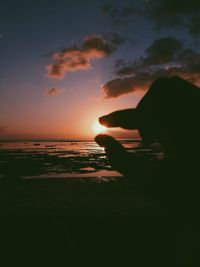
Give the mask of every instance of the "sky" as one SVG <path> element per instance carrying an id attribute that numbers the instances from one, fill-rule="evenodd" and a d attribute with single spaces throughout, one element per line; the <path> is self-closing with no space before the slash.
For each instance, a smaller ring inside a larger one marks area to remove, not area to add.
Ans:
<path id="1" fill-rule="evenodd" d="M 0 138 L 92 138 L 96 135 L 92 129 L 95 121 L 100 116 L 116 110 L 135 107 L 155 79 L 164 76 L 178 75 L 199 85 L 200 55 L 200 2 L 196 0 L 172 0 L 148 0 L 100 1 L 94 0 L 76 1 L 53 1 L 49 0 L 37 1 L 16 1 L 12 0 L 1 3 L 0 33 Z M 110 131 L 115 135 L 121 137 L 133 137 L 136 133 L 117 130 Z"/>

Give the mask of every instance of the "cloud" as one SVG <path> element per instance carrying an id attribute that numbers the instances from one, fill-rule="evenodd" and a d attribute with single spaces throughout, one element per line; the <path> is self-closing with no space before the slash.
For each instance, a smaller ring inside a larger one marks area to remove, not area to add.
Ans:
<path id="1" fill-rule="evenodd" d="M 200 85 L 200 79 L 199 75 L 200 71 L 200 64 L 196 65 L 190 66 L 190 68 L 185 68 L 178 66 L 175 65 L 169 66 L 164 69 L 157 69 L 150 71 L 143 72 L 139 72 L 135 75 L 130 77 L 121 78 L 117 78 L 112 80 L 107 83 L 101 88 L 103 93 L 104 98 L 115 98 L 126 94 L 131 93 L 142 90 L 147 90 L 153 81 L 159 78 L 165 76 L 165 77 L 176 76 L 174 75 L 179 76 L 192 82 L 198 84 L 196 85 Z"/>
<path id="2" fill-rule="evenodd" d="M 172 60 L 177 52 L 182 48 L 183 44 L 177 39 L 173 37 L 164 37 L 166 38 L 161 38 L 154 41 L 152 45 L 146 49 L 147 56 L 145 59 L 145 60 L 147 64 L 161 64 L 166 63 Z"/>
<path id="3" fill-rule="evenodd" d="M 110 81 L 101 87 L 105 98 L 109 98 L 116 97 L 139 90 L 147 90 L 151 83 L 156 79 L 162 76 L 168 76 L 166 77 L 177 75 L 181 77 L 199 85 L 200 83 L 200 53 L 194 50 L 184 47 L 183 43 L 177 39 L 172 37 L 167 37 L 156 40 L 147 48 L 144 56 L 138 58 L 133 61 L 126 62 L 122 59 L 116 61 L 114 67 L 114 72 L 118 77 Z"/>
<path id="4" fill-rule="evenodd" d="M 53 87 L 54 88 L 50 88 L 45 91 L 45 94 L 48 96 L 55 96 L 60 94 L 66 89 L 61 88 L 57 88 Z"/>
<path id="5" fill-rule="evenodd" d="M 162 38 L 154 41 L 152 45 L 149 46 L 146 50 L 146 54 L 143 56 L 132 61 L 127 62 L 127 63 L 123 60 L 119 60 L 115 62 L 114 69 L 114 73 L 120 76 L 136 75 L 141 72 L 151 72 L 158 69 L 162 69 L 166 70 L 170 66 L 177 66 L 179 71 L 183 69 L 183 72 L 188 71 L 192 74 L 192 70 L 195 71 L 200 63 L 200 53 L 194 50 L 187 48 L 185 48 L 183 43 L 177 39 L 173 37 L 168 37 Z"/>
<path id="6" fill-rule="evenodd" d="M 117 78 L 112 80 L 107 83 L 101 88 L 104 96 L 104 98 L 115 98 L 125 94 L 131 93 L 136 91 L 145 90 L 149 87 L 153 80 L 154 80 L 162 76 L 169 76 L 173 74 L 171 73 L 179 72 L 178 67 L 174 66 L 172 66 L 165 69 L 166 70 L 158 69 L 150 71 L 139 71 L 133 76 L 122 78 Z"/>
<path id="7" fill-rule="evenodd" d="M 7 125 L 0 125 L 0 134 L 4 133 L 7 128 Z"/>
<path id="8" fill-rule="evenodd" d="M 200 0 L 172 0 L 174 1 L 166 0 L 145 0 L 133 5 L 129 5 L 121 7 L 114 5 L 110 5 L 108 4 L 101 7 L 101 14 L 110 18 L 113 24 L 120 25 L 126 25 L 135 18 L 133 17 L 139 16 L 144 18 L 148 18 L 155 23 L 156 29 L 162 29 L 178 27 L 183 27 L 187 29 L 191 35 L 198 36 L 200 33 L 199 25 L 200 19 L 200 12 L 199 14 L 200 6 Z"/>
<path id="9" fill-rule="evenodd" d="M 127 77 L 125 78 L 117 78 L 112 80 L 107 83 L 101 88 L 104 96 L 104 98 L 115 98 L 121 95 L 127 94 L 133 92 L 137 90 L 139 90 L 139 88 L 143 88 L 143 84 L 138 82 L 135 77 Z"/>
<path id="10" fill-rule="evenodd" d="M 125 25 L 130 21 L 133 16 L 134 15 L 138 15 L 138 9 L 135 5 L 131 5 L 123 7 L 118 7 L 114 5 L 106 4 L 101 7 L 101 14 L 110 18 L 113 24 L 120 25 Z"/>
<path id="11" fill-rule="evenodd" d="M 200 11 L 200 1 L 196 0 L 181 0 L 183 1 L 177 0 L 170 1 L 168 0 L 150 0 L 147 6 L 146 10 L 146 14 L 154 21 L 155 21 L 157 27 L 160 28 L 170 28 L 176 26 L 182 26 L 188 28 L 189 32 L 194 35 L 196 35 L 200 33 L 200 31 L 197 26 L 196 22 L 200 20 L 199 9 Z"/>
<path id="12" fill-rule="evenodd" d="M 155 65 L 159 65 L 168 63 L 174 60 L 178 52 L 182 49 L 183 45 L 183 43 L 177 39 L 173 37 L 166 37 L 155 40 L 145 51 L 147 53 L 143 56 L 131 62 L 130 60 L 127 64 L 122 60 L 120 60 L 115 63 L 115 71 L 117 75 L 123 76 L 133 74 L 139 71 L 138 70 L 138 69 L 142 70 L 151 66 Z"/>
<path id="13" fill-rule="evenodd" d="M 117 48 L 120 45 L 125 41 L 121 36 L 116 33 L 111 33 L 109 34 L 93 34 L 86 36 L 81 47 L 75 45 L 71 47 L 62 49 L 61 51 L 51 53 L 51 57 L 55 63 L 47 66 L 48 77 L 53 78 L 63 78 L 66 72 L 73 72 L 81 70 L 87 70 L 91 68 L 91 60 L 98 58 L 102 58 L 111 55 Z"/>

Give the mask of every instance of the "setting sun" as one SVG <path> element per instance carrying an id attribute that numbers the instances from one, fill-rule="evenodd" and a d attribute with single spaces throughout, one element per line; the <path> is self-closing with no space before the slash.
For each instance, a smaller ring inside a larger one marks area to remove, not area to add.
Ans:
<path id="1" fill-rule="evenodd" d="M 98 134 L 106 131 L 108 129 L 106 127 L 100 124 L 98 120 L 96 120 L 92 125 L 92 129 L 95 134 Z"/>

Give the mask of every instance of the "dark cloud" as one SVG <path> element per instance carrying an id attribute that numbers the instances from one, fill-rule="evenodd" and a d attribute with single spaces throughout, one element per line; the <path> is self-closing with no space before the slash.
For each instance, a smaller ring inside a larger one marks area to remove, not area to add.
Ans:
<path id="1" fill-rule="evenodd" d="M 102 58 L 111 55 L 117 48 L 120 45 L 126 40 L 116 33 L 111 33 L 109 34 L 93 34 L 86 36 L 83 42 L 82 47 L 79 47 L 75 45 L 71 47 L 62 49 L 61 51 L 51 53 L 51 57 L 55 62 L 55 63 L 47 66 L 48 77 L 53 78 L 63 78 L 66 72 L 72 72 L 82 70 L 86 70 L 91 68 L 91 60 L 97 58 Z"/>
<path id="2" fill-rule="evenodd" d="M 163 70 L 158 69 L 153 71 L 146 71 L 142 72 L 142 71 L 138 72 L 133 76 L 122 78 L 117 78 L 112 80 L 107 83 L 101 88 L 104 96 L 104 98 L 115 98 L 119 96 L 137 91 L 141 90 L 145 90 L 151 85 L 152 81 L 162 76 L 166 76 L 166 74 L 170 75 L 171 73 L 175 71 L 175 68 L 177 71 L 177 67 L 170 67 L 169 69 Z"/>
<path id="3" fill-rule="evenodd" d="M 114 79 L 110 81 L 103 86 L 102 87 L 102 91 L 104 95 L 105 98 L 109 98 L 118 97 L 118 96 L 132 92 L 135 90 L 135 78 L 133 77 L 130 77 L 126 78 L 120 78 Z"/>
<path id="4" fill-rule="evenodd" d="M 102 6 L 101 7 L 101 11 L 102 15 L 109 16 L 112 18 L 116 18 L 114 17 L 119 15 L 119 10 L 116 6 L 107 4 Z"/>
<path id="5" fill-rule="evenodd" d="M 110 18 L 113 24 L 124 25 L 125 25 L 130 21 L 133 16 L 134 15 L 138 15 L 138 8 L 134 5 L 127 6 L 123 7 L 118 7 L 114 5 L 110 5 L 106 4 L 108 5 L 104 5 L 101 7 L 101 11 L 102 15 L 107 16 Z"/>
<path id="6" fill-rule="evenodd" d="M 139 1 L 134 5 L 121 6 L 113 5 L 103 5 L 101 8 L 101 12 L 104 16 L 108 16 L 111 20 L 113 24 L 125 25 L 131 21 L 134 17 L 139 15 L 144 18 L 148 18 L 154 22 L 157 29 L 169 28 L 178 27 L 183 27 L 187 28 L 190 34 L 197 36 L 200 34 L 199 26 L 200 18 L 200 0 L 190 0 L 192 1 L 184 0 L 148 0 L 144 1 Z"/>
<path id="7" fill-rule="evenodd" d="M 185 48 L 180 51 L 179 52 L 177 56 L 177 61 L 178 61 L 182 64 L 192 65 L 193 64 L 199 64 L 200 62 L 200 53 L 189 48 Z"/>
<path id="8" fill-rule="evenodd" d="M 171 1 L 167 0 L 150 0 L 147 6 L 146 13 L 152 20 L 154 20 L 158 28 L 165 28 L 177 26 L 183 26 L 188 28 L 190 33 L 195 35 L 200 33 L 198 29 L 198 24 L 197 24 L 200 19 L 200 13 L 199 15 L 200 5 L 200 1 L 198 0 L 189 0 L 191 1 L 185 0 L 175 0 Z"/>
<path id="9" fill-rule="evenodd" d="M 152 45 L 146 49 L 147 57 L 145 58 L 145 62 L 148 64 L 163 64 L 168 62 L 174 59 L 175 54 L 182 48 L 183 44 L 182 42 L 181 42 L 177 39 L 173 37 L 164 37 L 166 38 L 161 38 L 154 41 Z"/>
<path id="10" fill-rule="evenodd" d="M 115 31 L 114 33 L 102 34 L 101 35 L 93 34 L 90 35 L 85 38 L 84 41 L 82 49 L 86 54 L 89 53 L 94 50 L 98 52 L 102 52 L 104 56 L 107 56 L 111 54 L 115 51 L 118 46 L 125 42 L 125 39 L 117 33 Z"/>
<path id="11" fill-rule="evenodd" d="M 4 133 L 7 128 L 7 125 L 0 125 L 0 134 Z"/>
<path id="12" fill-rule="evenodd" d="M 174 75 L 179 76 L 192 82 L 200 85 L 200 79 L 199 75 L 200 71 L 200 64 L 197 64 L 192 66 L 186 67 L 177 66 L 175 65 L 169 66 L 163 69 L 155 69 L 150 71 L 138 72 L 134 76 L 122 78 L 117 78 L 113 80 L 110 81 L 103 86 L 102 85 L 102 90 L 104 98 L 114 98 L 130 93 L 137 91 L 143 90 L 147 90 L 153 81 L 159 78 L 165 76 L 165 77 L 176 76 Z"/>
<path id="13" fill-rule="evenodd" d="M 200 23 L 200 16 L 194 16 L 196 17 L 192 17 L 189 22 L 188 25 L 189 23 L 189 29 L 190 33 L 194 36 L 196 36 L 200 35 L 200 25 L 199 27 Z"/>
<path id="14" fill-rule="evenodd" d="M 156 40 L 145 50 L 146 54 L 143 56 L 134 60 L 135 61 L 130 61 L 126 64 L 123 60 L 117 61 L 115 64 L 115 71 L 117 75 L 123 76 L 137 73 L 139 69 L 140 71 L 153 66 L 155 65 L 159 65 L 164 64 L 171 62 L 176 59 L 177 54 L 183 47 L 183 43 L 177 39 L 173 37 L 164 37 L 166 38 L 161 38 Z"/>
<path id="15" fill-rule="evenodd" d="M 45 89 L 45 94 L 48 96 L 55 96 L 63 92 L 65 90 L 62 88 L 58 88 L 52 87 L 54 88 L 50 88 L 46 90 Z"/>
<path id="16" fill-rule="evenodd" d="M 114 66 L 115 74 L 119 77 L 115 79 L 110 81 L 102 87 L 103 93 L 105 98 L 117 97 L 121 95 L 133 92 L 139 90 L 146 90 L 154 80 L 162 76 L 172 76 L 177 75 L 194 83 L 199 84 L 200 80 L 200 53 L 194 50 L 186 48 L 184 46 L 180 41 L 172 37 L 168 37 L 166 38 L 162 38 L 155 41 L 146 50 L 146 54 L 142 57 L 140 57 L 131 62 L 131 61 L 126 63 L 123 59 L 117 60 Z M 124 76 L 127 76 L 124 78 L 120 78 Z"/>

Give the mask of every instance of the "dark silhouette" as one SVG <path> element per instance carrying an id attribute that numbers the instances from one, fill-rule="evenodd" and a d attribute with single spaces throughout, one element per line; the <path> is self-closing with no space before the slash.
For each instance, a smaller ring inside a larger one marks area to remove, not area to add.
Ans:
<path id="1" fill-rule="evenodd" d="M 192 144 L 199 147 L 200 143 L 200 125 L 199 121 L 200 115 L 200 89 L 196 86 L 187 81 L 176 76 L 171 78 L 162 78 L 155 80 L 146 94 L 141 100 L 135 109 L 120 110 L 99 118 L 100 123 L 109 127 L 121 127 L 127 129 L 138 129 L 139 132 L 145 145 L 149 145 L 156 141 L 162 142 L 167 146 L 173 147 L 174 150 L 179 151 L 183 146 L 186 139 L 190 139 L 191 143 Z M 193 149 L 193 148 L 190 144 L 190 148 Z"/>
<path id="2" fill-rule="evenodd" d="M 116 140 L 113 137 L 103 134 L 96 136 L 95 140 L 100 146 L 104 147 L 112 168 L 126 176 L 126 181 L 135 183 L 137 188 L 161 204 L 168 210 L 169 220 L 172 222 L 170 230 L 171 234 L 171 243 L 174 248 L 174 259 L 170 258 L 172 262 L 169 264 L 175 266 L 199 266 L 199 258 L 198 254 L 200 233 L 199 228 L 199 203 L 200 205 L 199 190 L 200 186 L 199 181 L 200 171 L 199 167 L 200 159 L 200 88 L 178 77 L 161 78 L 154 81 L 147 93 L 141 100 L 135 109 L 120 110 L 99 118 L 100 123 L 108 127 L 121 127 L 127 129 L 138 129 L 144 146 L 149 146 L 156 142 L 162 143 L 166 149 L 164 151 L 164 157 L 161 159 L 151 158 L 148 154 L 144 155 L 129 152 Z M 170 245 L 166 250 L 170 255 Z M 168 226 L 162 231 L 165 232 Z"/>
<path id="3" fill-rule="evenodd" d="M 198 179 L 196 174 L 199 172 L 198 162 L 199 164 L 200 136 L 200 89 L 191 83 L 176 76 L 171 78 L 163 77 L 155 80 L 146 94 L 141 100 L 135 109 L 120 110 L 109 114 L 99 118 L 100 123 L 109 127 L 121 127 L 127 129 L 138 129 L 145 147 L 159 141 L 167 148 L 164 152 L 165 156 L 163 160 L 151 159 L 147 156 L 138 156 L 126 151 L 118 141 L 107 135 L 98 135 L 95 139 L 97 143 L 105 148 L 109 160 L 113 168 L 126 176 L 132 177 L 135 182 L 148 189 L 151 195 L 156 196 L 165 200 L 169 204 L 169 192 L 173 203 L 173 195 L 176 199 L 177 194 L 182 195 L 187 191 L 193 192 L 194 188 L 198 186 Z M 179 199 L 183 200 L 183 196 Z"/>

